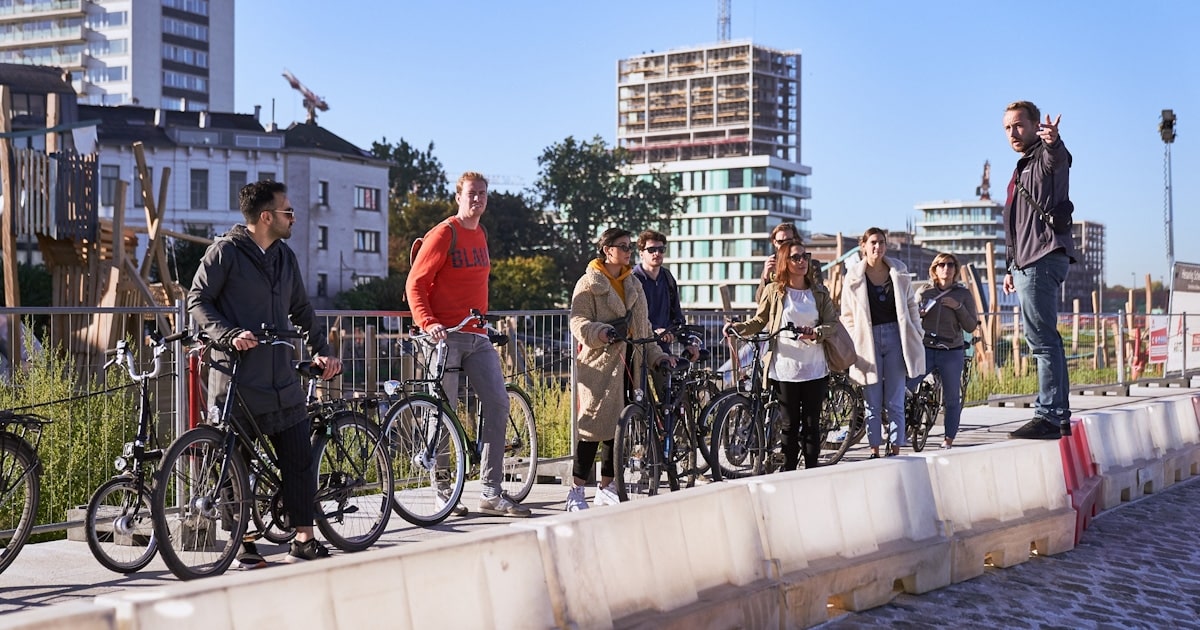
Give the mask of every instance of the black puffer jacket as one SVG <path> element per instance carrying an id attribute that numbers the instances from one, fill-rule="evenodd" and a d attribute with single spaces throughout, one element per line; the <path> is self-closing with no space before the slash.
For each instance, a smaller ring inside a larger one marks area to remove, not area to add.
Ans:
<path id="1" fill-rule="evenodd" d="M 304 340 L 313 356 L 333 356 L 322 326 L 317 326 L 314 310 L 305 291 L 295 253 L 282 241 L 276 241 L 263 253 L 244 225 L 235 225 L 227 234 L 218 238 L 206 251 L 187 298 L 188 311 L 202 330 L 222 344 L 227 344 L 243 330 L 259 331 L 264 323 L 279 330 L 291 330 L 293 326 L 304 334 Z M 267 346 L 261 345 L 245 353 L 239 368 L 239 391 L 253 415 L 267 414 L 305 403 L 305 394 L 292 364 L 294 350 L 286 345 Z M 221 404 L 227 390 L 231 368 L 230 354 L 214 347 L 209 378 L 210 404 Z"/>
<path id="2" fill-rule="evenodd" d="M 1063 250 L 1074 264 L 1076 257 L 1076 248 L 1071 234 L 1056 235 L 1017 189 L 1010 184 L 1010 194 L 1004 213 L 1007 268 L 1023 269 L 1056 250 Z M 1040 141 L 1018 159 L 1015 175 L 1034 199 L 1046 210 L 1054 208 L 1059 201 L 1069 198 L 1069 169 L 1073 160 L 1060 137 L 1054 145 L 1048 145 Z"/>

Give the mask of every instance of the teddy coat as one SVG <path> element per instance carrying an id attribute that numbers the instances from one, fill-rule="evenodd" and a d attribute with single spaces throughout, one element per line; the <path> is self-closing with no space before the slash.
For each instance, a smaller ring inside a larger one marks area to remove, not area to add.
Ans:
<path id="1" fill-rule="evenodd" d="M 867 283 L 865 278 L 866 260 L 861 258 L 857 263 L 849 265 L 843 280 L 843 288 L 841 296 L 841 320 L 847 329 L 857 350 L 858 358 L 849 370 L 850 379 L 861 385 L 875 384 L 879 380 L 877 368 Z M 888 257 L 884 257 L 893 284 L 902 350 L 908 378 L 925 374 L 925 354 L 923 342 L 924 333 L 912 281 L 906 267 L 901 261 Z"/>
<path id="2" fill-rule="evenodd" d="M 621 280 L 625 296 L 623 301 L 602 271 L 589 266 L 574 288 L 571 303 L 569 325 L 572 335 L 580 346 L 577 357 L 578 407 L 578 439 L 599 442 L 613 439 L 620 414 L 625 405 L 625 361 L 627 342 L 606 343 L 605 331 L 613 328 L 608 322 L 625 317 L 627 312 L 631 314 L 628 337 L 636 339 L 653 335 L 648 316 L 647 301 L 639 280 L 626 269 Z M 666 356 L 657 343 L 641 344 L 651 365 L 656 365 Z M 641 351 L 636 347 L 632 353 L 632 375 L 640 376 Z"/>
<path id="3" fill-rule="evenodd" d="M 760 288 L 760 296 L 755 316 L 743 322 L 736 322 L 729 325 L 739 334 L 745 336 L 754 334 L 764 330 L 775 332 L 785 325 L 781 320 L 784 308 L 785 293 L 775 281 Z M 824 343 L 833 334 L 834 324 L 838 319 L 838 314 L 828 289 L 822 284 L 810 284 L 817 307 L 819 325 L 813 327 L 819 343 Z M 778 337 L 774 337 L 769 341 L 763 364 L 769 370 L 776 350 Z"/>

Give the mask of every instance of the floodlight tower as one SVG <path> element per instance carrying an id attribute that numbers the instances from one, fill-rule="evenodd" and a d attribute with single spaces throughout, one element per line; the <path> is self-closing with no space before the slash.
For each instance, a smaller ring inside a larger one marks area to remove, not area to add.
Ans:
<path id="1" fill-rule="evenodd" d="M 1173 232 L 1173 200 L 1171 154 L 1171 146 L 1176 138 L 1175 129 L 1176 117 L 1172 109 L 1164 109 L 1161 113 L 1161 119 L 1158 127 L 1164 144 L 1164 187 L 1166 252 L 1168 257 L 1168 276 L 1172 279 L 1171 288 L 1173 291 L 1174 267 L 1175 260 Z"/>

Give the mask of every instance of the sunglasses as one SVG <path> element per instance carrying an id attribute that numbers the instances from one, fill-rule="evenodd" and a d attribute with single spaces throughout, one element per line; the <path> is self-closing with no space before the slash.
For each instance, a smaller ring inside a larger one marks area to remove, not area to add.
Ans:
<path id="1" fill-rule="evenodd" d="M 789 260 L 796 263 L 804 262 L 808 262 L 811 258 L 811 253 L 806 253 L 801 255 L 793 254 L 788 256 Z"/>
<path id="2" fill-rule="evenodd" d="M 652 247 L 647 247 L 642 250 L 643 251 L 650 254 L 662 254 L 666 251 L 664 246 L 650 246 Z"/>
<path id="3" fill-rule="evenodd" d="M 933 265 L 936 267 L 943 267 L 952 268 L 957 266 L 955 263 L 951 262 L 940 262 Z"/>
<path id="4" fill-rule="evenodd" d="M 790 239 L 776 239 L 775 241 L 774 239 L 774 244 L 778 247 L 780 247 L 787 243 Z"/>
<path id="5" fill-rule="evenodd" d="M 294 217 L 296 215 L 294 208 L 289 208 L 279 210 L 272 211 L 279 214 L 283 214 Z"/>
<path id="6" fill-rule="evenodd" d="M 612 247 L 617 248 L 624 252 L 629 252 L 632 250 L 632 246 L 628 243 L 623 243 L 619 244 L 612 244 L 607 247 Z"/>

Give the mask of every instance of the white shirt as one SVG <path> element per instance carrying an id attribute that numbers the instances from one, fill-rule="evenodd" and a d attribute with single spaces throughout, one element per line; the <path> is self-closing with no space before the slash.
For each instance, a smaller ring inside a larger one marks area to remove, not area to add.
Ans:
<path id="1" fill-rule="evenodd" d="M 819 342 L 796 339 L 790 334 L 785 333 L 776 337 L 776 349 L 769 372 L 769 377 L 777 381 L 800 382 L 821 378 L 829 374 L 823 347 Z M 819 323 L 819 315 L 813 291 L 788 288 L 784 300 L 782 323 L 792 322 L 797 327 L 816 327 Z"/>

